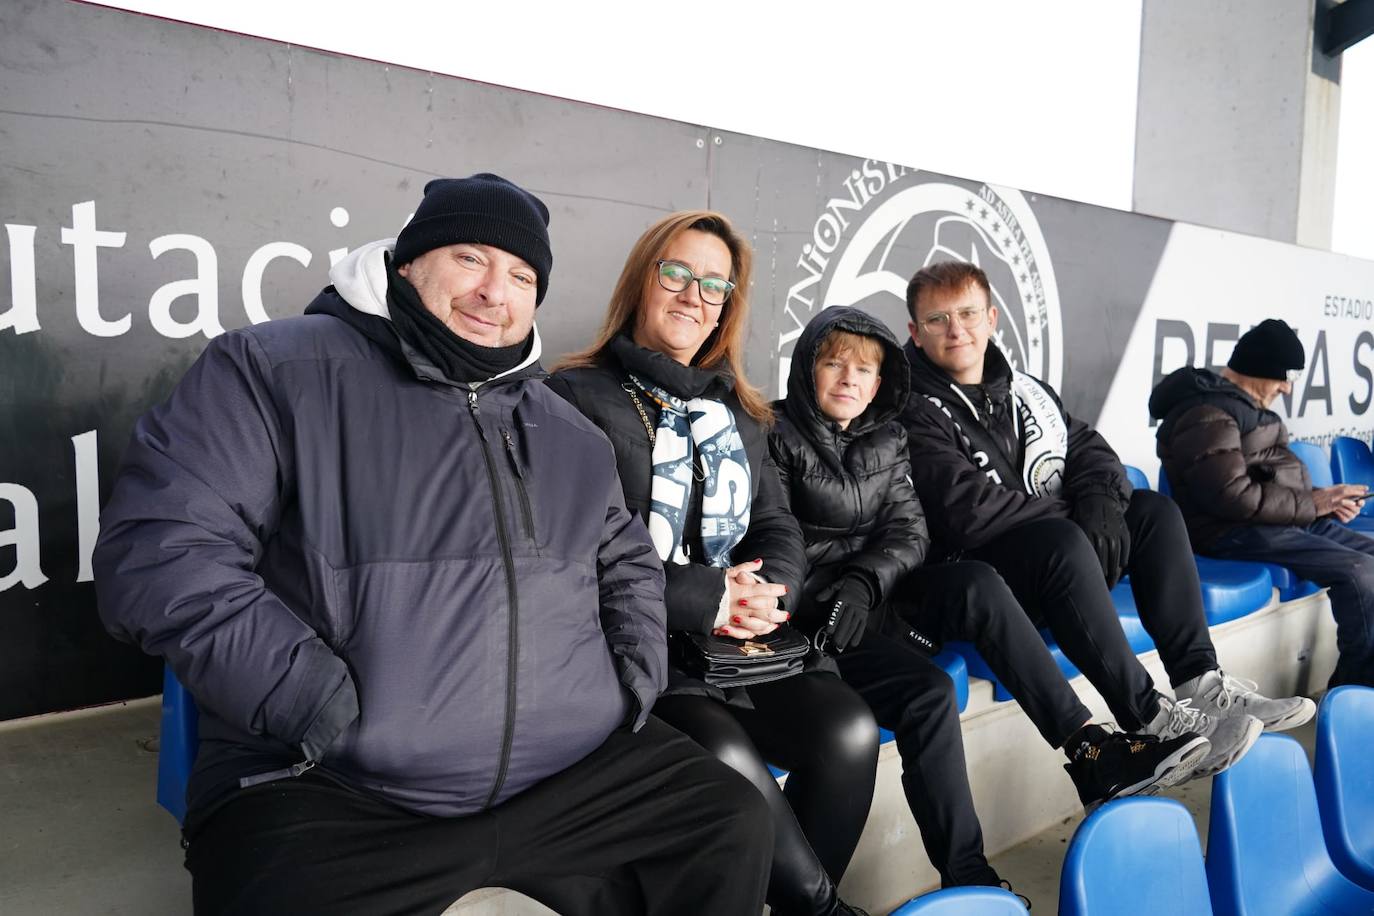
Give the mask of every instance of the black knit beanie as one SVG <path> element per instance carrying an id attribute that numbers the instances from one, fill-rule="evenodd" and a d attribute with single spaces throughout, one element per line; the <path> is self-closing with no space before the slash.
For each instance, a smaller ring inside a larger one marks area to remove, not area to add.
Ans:
<path id="1" fill-rule="evenodd" d="M 1233 371 L 1250 377 L 1280 380 L 1286 379 L 1288 370 L 1301 369 L 1305 364 L 1305 352 L 1302 344 L 1296 334 L 1286 322 L 1276 319 L 1266 319 L 1241 336 L 1235 346 L 1227 365 Z"/>
<path id="2" fill-rule="evenodd" d="M 543 201 L 507 180 L 491 173 L 480 173 L 464 179 L 440 178 L 426 183 L 424 196 L 411 220 L 399 233 L 393 257 L 394 264 L 404 265 L 430 250 L 458 243 L 487 244 L 524 259 L 537 273 L 537 305 L 544 298 L 552 265 L 552 257 L 548 233 L 549 212 Z"/>

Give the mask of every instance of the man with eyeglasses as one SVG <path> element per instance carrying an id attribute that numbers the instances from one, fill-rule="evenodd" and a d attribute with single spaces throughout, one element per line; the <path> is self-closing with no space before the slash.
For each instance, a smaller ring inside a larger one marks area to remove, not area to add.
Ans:
<path id="1" fill-rule="evenodd" d="M 1049 627 L 1063 652 L 1101 693 L 1121 728 L 1166 740 L 1190 732 L 1209 738 L 1212 747 L 1193 775 L 1210 775 L 1231 766 L 1250 748 L 1263 728 L 1288 729 L 1309 720 L 1315 709 L 1307 698 L 1271 700 L 1220 670 L 1202 609 L 1200 586 L 1185 527 L 1176 505 L 1156 492 L 1132 490 L 1118 456 L 1091 426 L 1068 413 L 1049 384 L 1012 368 L 992 339 L 999 318 L 985 273 L 972 263 L 940 262 L 917 271 L 907 287 L 910 340 L 906 346 L 914 392 L 903 418 L 909 433 L 913 480 L 926 511 L 936 555 L 986 561 L 999 572 L 1035 624 Z M 1109 591 L 1127 572 L 1143 625 L 1154 639 L 1177 698 L 1161 695 L 1127 643 Z M 1005 645 L 1008 654 L 1033 651 L 1022 645 Z M 1071 760 L 1078 751 L 1073 739 L 1063 745 Z"/>
<path id="2" fill-rule="evenodd" d="M 1290 394 L 1298 371 L 1305 365 L 1305 351 L 1295 332 L 1282 320 L 1267 319 L 1240 337 L 1223 372 L 1184 367 L 1165 377 L 1153 391 L 1149 403 L 1151 415 L 1163 421 L 1157 431 L 1157 448 L 1196 550 L 1207 555 L 1278 563 L 1327 588 L 1337 626 L 1339 660 L 1327 687 L 1351 684 L 1374 686 L 1374 540 L 1344 526 L 1359 513 L 1368 488 L 1350 483 L 1315 489 L 1304 463 L 1288 447 L 1288 434 L 1281 417 L 1270 408 L 1280 394 Z"/>

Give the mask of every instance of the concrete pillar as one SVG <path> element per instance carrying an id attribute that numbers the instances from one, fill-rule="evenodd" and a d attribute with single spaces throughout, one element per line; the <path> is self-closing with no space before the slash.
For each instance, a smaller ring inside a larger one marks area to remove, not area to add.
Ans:
<path id="1" fill-rule="evenodd" d="M 1339 57 L 1329 58 L 1313 45 L 1313 25 L 1319 0 L 1143 0 L 1133 204 L 1135 211 L 1321 248 L 1330 248 L 1339 114 Z"/>

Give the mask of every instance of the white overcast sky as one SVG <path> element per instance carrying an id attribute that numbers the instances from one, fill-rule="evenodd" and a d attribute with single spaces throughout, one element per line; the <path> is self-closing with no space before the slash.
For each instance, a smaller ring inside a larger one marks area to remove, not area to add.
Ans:
<path id="1" fill-rule="evenodd" d="M 269 0 L 107 0 L 109 5 L 372 59 L 903 164 L 1122 209 L 1130 209 L 1140 33 L 1141 0 L 976 0 L 911 0 L 871 3 L 759 2 L 755 0 L 698 0 L 683 4 L 541 2 L 469 3 L 462 0 L 393 0 L 389 2 Z M 1333 248 L 1374 260 L 1374 38 L 1345 53 Z"/>

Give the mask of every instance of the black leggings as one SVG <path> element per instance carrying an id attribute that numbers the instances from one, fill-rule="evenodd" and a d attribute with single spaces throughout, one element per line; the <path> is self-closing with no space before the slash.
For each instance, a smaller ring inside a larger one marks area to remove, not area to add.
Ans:
<path id="1" fill-rule="evenodd" d="M 705 696 L 675 694 L 659 698 L 653 713 L 683 732 L 751 781 L 766 798 L 774 821 L 775 849 L 766 901 L 778 915 L 827 913 L 834 906 L 835 887 L 848 865 L 867 819 L 875 780 L 878 743 L 876 722 L 864 701 L 832 673 L 810 672 L 747 689 L 755 709 L 732 706 Z M 780 789 L 764 760 L 789 771 L 785 790 Z"/>

